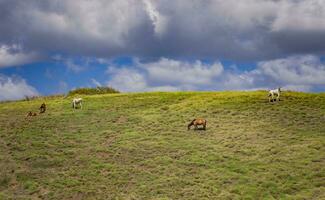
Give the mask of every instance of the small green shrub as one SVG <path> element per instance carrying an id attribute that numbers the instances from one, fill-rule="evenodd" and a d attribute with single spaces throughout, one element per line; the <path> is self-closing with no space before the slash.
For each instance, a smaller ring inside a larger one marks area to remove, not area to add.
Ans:
<path id="1" fill-rule="evenodd" d="M 104 94 L 114 93 L 118 93 L 120 92 L 114 89 L 115 88 L 107 87 L 97 87 L 95 88 L 78 88 L 74 90 L 72 90 L 67 94 L 70 95 L 76 95 L 76 94 L 80 95 L 84 94 L 82 95 L 87 95 Z"/>

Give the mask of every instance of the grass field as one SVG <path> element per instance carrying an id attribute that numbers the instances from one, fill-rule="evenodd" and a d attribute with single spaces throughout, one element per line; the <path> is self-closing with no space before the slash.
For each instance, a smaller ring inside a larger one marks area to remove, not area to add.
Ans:
<path id="1" fill-rule="evenodd" d="M 76 110 L 71 109 L 71 98 L 62 97 L 24 101 L 0 103 L 0 199 L 226 199 L 325 199 L 325 94 L 312 94 L 285 92 L 280 102 L 269 103 L 265 91 L 255 92 L 189 92 L 117 94 L 84 96 L 84 108 Z M 187 131 L 187 124 L 195 117 L 207 118 L 207 131 Z M 48 108 L 47 113 L 25 120 L 26 113 L 31 110 L 36 111 L 42 102 L 46 102 Z"/>

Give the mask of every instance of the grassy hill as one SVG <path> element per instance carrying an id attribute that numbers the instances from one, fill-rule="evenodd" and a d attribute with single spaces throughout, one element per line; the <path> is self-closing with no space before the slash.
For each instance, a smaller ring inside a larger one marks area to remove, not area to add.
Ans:
<path id="1" fill-rule="evenodd" d="M 281 102 L 268 103 L 265 90 L 255 92 L 191 92 L 116 94 L 84 96 L 84 108 L 76 110 L 71 109 L 71 98 L 36 99 L 31 101 L 0 103 L 0 199 L 177 199 L 325 199 L 325 94 L 312 94 L 285 92 Z M 207 131 L 187 131 L 187 124 L 195 117 L 207 118 Z M 26 113 L 31 110 L 35 112 L 43 101 L 48 105 L 47 113 L 25 120 Z"/>

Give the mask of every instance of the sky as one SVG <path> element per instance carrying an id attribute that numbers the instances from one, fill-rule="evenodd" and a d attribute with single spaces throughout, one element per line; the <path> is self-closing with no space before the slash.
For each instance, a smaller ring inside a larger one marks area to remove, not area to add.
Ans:
<path id="1" fill-rule="evenodd" d="M 79 87 L 109 86 L 124 92 L 165 91 L 197 91 L 249 90 L 270 89 L 281 87 L 285 90 L 291 90 L 309 92 L 325 92 L 325 0 L 319 0 L 151 0 L 21 0 L 0 0 L 0 100 L 15 100 L 28 96 L 62 94 Z"/>

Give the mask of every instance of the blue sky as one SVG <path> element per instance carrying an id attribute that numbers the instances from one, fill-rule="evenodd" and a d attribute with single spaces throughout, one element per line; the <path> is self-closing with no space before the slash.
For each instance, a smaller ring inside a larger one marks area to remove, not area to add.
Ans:
<path id="1" fill-rule="evenodd" d="M 123 92 L 199 90 L 246 90 L 269 89 L 280 86 L 284 89 L 311 92 L 325 92 L 325 2 L 318 0 L 282 0 L 278 1 L 266 0 L 228 0 L 194 1 L 176 0 L 171 2 L 143 0 L 110 1 L 98 0 L 89 1 L 85 0 L 75 1 L 70 0 L 42 1 L 32 0 L 28 2 L 13 0 L 0 1 L 0 100 L 20 99 L 25 96 L 58 94 L 79 87 L 111 86 Z"/>
<path id="2" fill-rule="evenodd" d="M 5 75 L 9 77 L 18 76 L 26 80 L 28 84 L 34 87 L 41 95 L 49 95 L 58 93 L 65 93 L 72 89 L 80 87 L 85 87 L 108 86 L 107 81 L 108 83 L 111 77 L 107 71 L 110 66 L 113 66 L 117 68 L 126 68 L 130 69 L 134 68 L 133 57 L 121 57 L 104 63 L 100 63 L 93 58 L 90 64 L 80 58 L 68 59 L 75 65 L 79 67 L 78 69 L 70 69 L 66 61 L 57 61 L 53 59 L 52 61 L 39 62 L 18 66 L 1 69 L 1 74 Z M 240 70 L 251 70 L 255 68 L 253 63 L 240 63 L 239 66 Z M 233 70 L 232 66 L 239 64 L 229 61 L 223 61 L 222 63 L 226 69 Z M 204 63 L 210 63 L 213 61 L 203 60 Z M 204 90 L 204 88 L 200 88 L 198 89 Z"/>
<path id="3" fill-rule="evenodd" d="M 107 86 L 111 76 L 107 71 L 109 67 L 113 66 L 118 69 L 128 68 L 129 69 L 133 69 L 135 64 L 132 57 L 119 57 L 111 60 L 103 61 L 97 61 L 96 58 L 81 58 L 83 57 L 66 58 L 77 67 L 74 68 L 69 67 L 68 61 L 57 60 L 55 59 L 56 55 L 51 60 L 38 62 L 19 66 L 15 66 L 1 69 L 1 73 L 9 77 L 18 76 L 26 80 L 28 84 L 34 87 L 41 95 L 47 95 L 65 93 L 72 89 L 80 87 L 86 87 Z M 237 66 L 240 71 L 245 70 L 252 70 L 256 67 L 254 63 L 239 63 L 239 65 L 232 61 L 221 61 L 222 65 L 229 70 L 234 70 L 233 66 Z M 209 64 L 214 62 L 205 58 L 202 62 Z M 184 60 L 192 63 L 196 62 L 193 60 Z M 197 89 L 201 90 L 207 90 L 202 87 Z"/>

